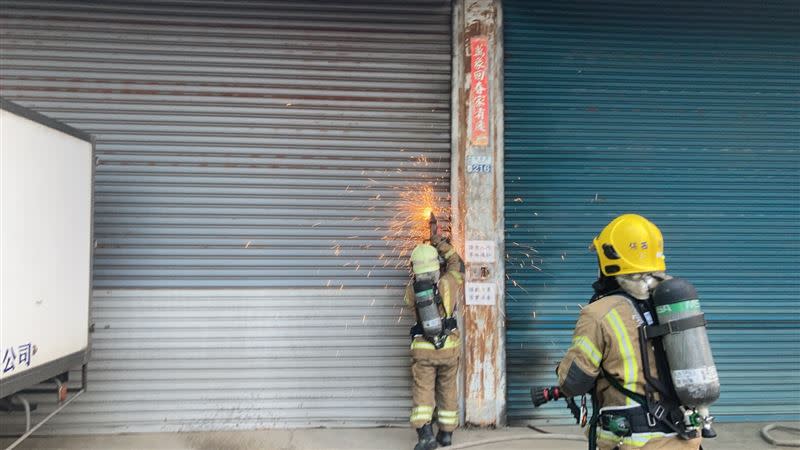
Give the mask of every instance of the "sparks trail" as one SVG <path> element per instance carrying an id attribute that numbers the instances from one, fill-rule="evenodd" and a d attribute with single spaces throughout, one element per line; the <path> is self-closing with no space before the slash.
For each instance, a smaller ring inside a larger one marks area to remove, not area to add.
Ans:
<path id="1" fill-rule="evenodd" d="M 392 250 L 392 257 L 398 259 L 398 265 L 405 265 L 404 259 L 416 245 L 429 239 L 430 235 L 430 227 L 429 222 L 431 214 L 443 218 L 450 216 L 449 208 L 444 206 L 444 202 L 434 190 L 433 186 L 429 183 L 418 188 L 412 187 L 400 193 L 399 198 L 392 206 L 396 213 L 390 221 L 387 234 L 382 238 L 389 243 Z"/>
<path id="2" fill-rule="evenodd" d="M 506 278 L 514 288 L 510 287 L 506 290 L 506 295 L 516 302 L 516 298 L 510 292 L 515 288 L 526 294 L 531 294 L 528 290 L 511 275 L 515 272 L 519 274 L 531 269 L 539 272 L 543 272 L 540 266 L 544 263 L 544 259 L 538 255 L 538 250 L 528 245 L 524 245 L 517 242 L 511 241 L 511 246 L 506 248 L 505 259 L 507 269 Z M 511 270 L 512 266 L 515 270 Z"/>
<path id="3" fill-rule="evenodd" d="M 449 193 L 444 192 L 450 172 L 445 170 L 435 174 L 431 174 L 431 162 L 425 155 L 417 154 L 404 163 L 405 169 L 383 170 L 377 178 L 374 171 L 361 170 L 361 182 L 355 189 L 353 184 L 348 184 L 344 189 L 345 194 L 365 193 L 364 216 L 353 216 L 350 221 L 353 225 L 369 223 L 372 233 L 358 235 L 354 233 L 330 241 L 333 254 L 343 259 L 353 257 L 351 261 L 341 261 L 341 267 L 352 271 L 354 277 L 373 279 L 388 273 L 390 277 L 397 276 L 392 271 L 408 271 L 408 257 L 414 246 L 430 238 L 430 215 L 434 214 L 441 224 L 448 225 L 450 216 Z M 420 175 L 413 183 L 407 183 L 407 179 L 398 183 L 397 174 L 412 176 L 409 172 L 409 167 Z M 383 243 L 380 247 L 370 243 L 358 243 L 353 241 L 380 238 Z M 385 213 L 392 214 L 391 219 L 383 219 L 379 216 Z M 383 289 L 390 288 L 387 282 Z M 373 188 L 373 193 L 366 194 Z M 354 249 L 359 256 L 353 254 Z"/>

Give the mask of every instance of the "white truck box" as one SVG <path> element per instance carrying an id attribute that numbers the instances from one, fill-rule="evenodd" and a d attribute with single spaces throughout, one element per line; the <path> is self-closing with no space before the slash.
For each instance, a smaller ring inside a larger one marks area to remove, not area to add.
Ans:
<path id="1" fill-rule="evenodd" d="M 0 399 L 85 364 L 89 356 L 89 312 L 91 288 L 93 175 L 93 142 L 89 135 L 4 99 L 0 99 L 0 259 Z"/>

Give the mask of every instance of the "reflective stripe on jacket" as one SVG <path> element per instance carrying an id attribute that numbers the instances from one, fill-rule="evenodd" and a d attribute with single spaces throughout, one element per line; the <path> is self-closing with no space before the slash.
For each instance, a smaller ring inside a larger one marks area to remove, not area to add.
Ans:
<path id="1" fill-rule="evenodd" d="M 612 387 L 600 374 L 601 368 L 620 382 L 622 386 L 641 395 L 645 394 L 645 380 L 639 341 L 639 327 L 643 322 L 631 299 L 621 295 L 612 295 L 598 300 L 582 309 L 574 332 L 572 345 L 568 350 L 558 367 L 559 384 L 567 395 L 579 395 L 586 392 L 574 392 L 570 388 L 567 376 L 572 365 L 576 364 L 581 371 L 596 379 L 597 398 L 601 407 L 626 406 L 634 406 L 638 404 Z M 650 374 L 656 374 L 655 357 L 652 346 L 648 346 L 650 369 Z"/>

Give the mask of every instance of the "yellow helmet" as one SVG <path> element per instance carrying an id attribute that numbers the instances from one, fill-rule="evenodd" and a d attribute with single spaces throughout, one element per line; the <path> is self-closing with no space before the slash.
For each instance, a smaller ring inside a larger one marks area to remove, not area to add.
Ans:
<path id="1" fill-rule="evenodd" d="M 613 276 L 637 273 L 665 271 L 664 247 L 662 234 L 656 225 L 640 215 L 632 214 L 625 214 L 619 216 L 609 223 L 593 241 L 593 247 L 597 252 L 601 271 L 604 275 Z"/>
<path id="2" fill-rule="evenodd" d="M 439 265 L 438 252 L 434 247 L 428 244 L 418 244 L 411 253 L 411 258 L 412 269 L 414 274 L 420 274 L 429 272 L 438 271 L 440 267 Z"/>

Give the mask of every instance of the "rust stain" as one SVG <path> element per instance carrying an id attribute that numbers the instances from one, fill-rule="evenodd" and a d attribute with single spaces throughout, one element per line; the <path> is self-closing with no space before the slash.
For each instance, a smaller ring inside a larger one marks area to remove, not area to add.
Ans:
<path id="1" fill-rule="evenodd" d="M 464 309 L 465 355 L 464 383 L 467 409 L 467 424 L 479 426 L 497 426 L 496 397 L 504 376 L 501 372 L 502 365 L 497 364 L 498 339 L 502 339 L 502 327 L 499 323 L 500 313 L 497 306 L 474 306 Z M 470 188 L 464 163 L 468 148 L 467 128 L 469 109 L 468 89 L 458 89 L 459 112 L 458 157 L 457 175 L 461 219 L 459 227 L 460 236 L 465 236 L 466 215 L 474 215 L 475 211 L 469 214 L 469 207 L 478 207 L 482 211 L 490 210 L 492 216 L 486 225 L 498 229 L 500 222 L 496 206 L 499 187 L 494 170 L 492 177 L 484 181 L 492 184 L 476 190 L 475 185 Z M 487 36 L 490 41 L 490 52 L 498 51 L 493 41 L 497 33 L 496 21 L 497 11 L 483 2 L 473 1 L 467 7 L 469 16 L 476 18 L 464 27 L 463 44 L 463 72 L 466 79 L 470 77 L 470 54 L 468 45 L 472 37 Z M 497 116 L 498 106 L 495 101 L 491 106 L 490 127 L 491 151 L 496 152 L 500 138 L 497 128 Z M 490 86 L 491 92 L 496 92 L 498 85 L 493 81 Z M 468 187 L 472 192 L 470 196 L 471 204 L 467 202 Z M 491 54 L 490 59 L 495 60 L 499 55 Z M 491 76 L 497 75 L 493 68 Z"/>

